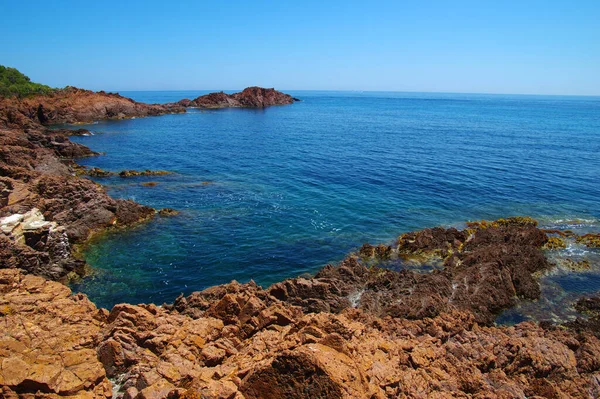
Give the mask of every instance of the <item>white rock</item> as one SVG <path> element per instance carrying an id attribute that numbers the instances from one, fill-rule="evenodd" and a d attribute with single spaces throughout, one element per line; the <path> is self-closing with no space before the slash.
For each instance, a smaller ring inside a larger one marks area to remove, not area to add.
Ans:
<path id="1" fill-rule="evenodd" d="M 9 216 L 1 218 L 0 219 L 0 230 L 6 234 L 10 234 L 19 224 L 23 219 L 25 215 L 19 214 L 14 214 Z"/>
<path id="2" fill-rule="evenodd" d="M 22 228 L 24 231 L 37 230 L 41 228 L 45 228 L 49 227 L 52 223 L 47 221 L 41 220 L 33 220 L 25 223 L 23 223 Z"/>
<path id="3" fill-rule="evenodd" d="M 23 215 L 23 223 L 26 224 L 36 221 L 43 221 L 45 220 L 43 215 L 42 214 L 37 208 L 34 208 L 29 211 Z"/>

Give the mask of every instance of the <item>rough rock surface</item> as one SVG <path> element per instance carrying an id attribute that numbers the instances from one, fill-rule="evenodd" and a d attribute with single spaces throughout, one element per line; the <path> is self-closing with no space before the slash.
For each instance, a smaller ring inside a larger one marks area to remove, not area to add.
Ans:
<path id="1" fill-rule="evenodd" d="M 193 100 L 182 100 L 177 104 L 188 107 L 211 108 L 209 109 L 236 107 L 261 108 L 274 105 L 280 105 L 291 104 L 298 100 L 287 94 L 278 91 L 272 88 L 248 87 L 241 92 L 232 94 L 227 94 L 223 92 L 212 93 L 198 97 Z"/>
<path id="2" fill-rule="evenodd" d="M 330 265 L 321 270 L 313 279 L 298 278 L 275 284 L 270 288 L 270 294 L 277 298 L 302 307 L 306 312 L 339 312 L 349 307 L 356 307 L 378 316 L 390 316 L 416 319 L 435 316 L 450 309 L 469 310 L 479 323 L 490 324 L 499 312 L 512 306 L 517 298 L 538 299 L 540 291 L 535 274 L 551 267 L 540 249 L 548 239 L 546 235 L 534 226 L 514 220 L 512 224 L 482 227 L 468 231 L 459 231 L 455 229 L 434 228 L 403 235 L 393 247 L 363 245 L 359 253 L 363 257 L 386 259 L 401 256 L 414 255 L 445 256 L 444 269 L 425 274 L 409 270 L 395 271 L 373 265 L 368 267 L 356 257 L 349 257 L 336 267 Z"/>
<path id="3" fill-rule="evenodd" d="M 91 235 L 110 227 L 127 226 L 149 218 L 154 214 L 154 210 L 128 200 L 115 200 L 108 196 L 103 188 L 92 181 L 74 176 L 73 157 L 96 155 L 86 147 L 71 142 L 64 131 L 52 131 L 39 126 L 22 130 L 0 128 L 0 218 L 15 218 L 35 212 L 40 213 L 41 221 L 48 222 L 34 231 L 28 231 L 24 240 L 19 228 L 15 232 L 6 230 L 0 233 L 0 268 L 17 267 L 55 280 L 63 278 L 72 273 L 83 275 L 84 263 L 72 256 L 72 245 L 85 242 Z"/>
<path id="4" fill-rule="evenodd" d="M 18 269 L 0 269 L 0 365 L 0 396 L 5 398 L 34 396 L 36 393 L 85 398 L 104 398 L 112 396 L 112 387 L 106 376 L 105 369 L 97 358 L 96 349 L 100 342 L 100 332 L 105 320 L 105 313 L 97 308 L 83 295 L 72 295 L 69 289 L 61 284 L 31 275 L 23 275 Z"/>
<path id="5" fill-rule="evenodd" d="M 305 313 L 301 308 L 279 300 L 254 284 L 230 283 L 180 298 L 170 306 L 120 304 L 109 312 L 98 310 L 82 295 L 69 296 L 69 290 L 58 283 L 23 274 L 16 269 L 0 270 L 0 322 L 4 327 L 0 340 L 0 391 L 6 397 L 26 397 L 35 393 L 98 398 L 111 396 L 106 376 L 115 382 L 116 396 L 126 398 L 429 398 L 523 398 L 527 397 L 574 398 L 596 397 L 600 390 L 600 340 L 588 331 L 573 332 L 560 328 L 543 328 L 533 323 L 522 323 L 513 327 L 488 327 L 478 324 L 471 312 L 454 310 L 444 311 L 435 316 L 412 320 L 400 317 L 379 317 L 359 309 L 347 308 L 336 314 L 327 312 Z"/>
<path id="6" fill-rule="evenodd" d="M 102 187 L 92 181 L 74 176 L 79 169 L 72 159 L 82 157 L 99 155 L 86 147 L 70 141 L 68 135 L 90 134 L 85 130 L 47 129 L 41 124 L 83 122 L 99 119 L 154 115 L 181 111 L 181 106 L 155 106 L 138 103 L 117 95 L 68 88 L 45 96 L 37 96 L 20 99 L 0 99 L 0 219 L 24 217 L 35 213 L 42 225 L 35 229 L 23 229 L 24 223 L 16 225 L 14 229 L 4 229 L 0 236 L 0 268 L 18 268 L 55 280 L 84 274 L 85 263 L 73 256 L 73 245 L 83 243 L 93 235 L 110 227 L 128 226 L 151 217 L 154 213 L 153 209 L 125 200 L 115 200 L 108 196 Z"/>

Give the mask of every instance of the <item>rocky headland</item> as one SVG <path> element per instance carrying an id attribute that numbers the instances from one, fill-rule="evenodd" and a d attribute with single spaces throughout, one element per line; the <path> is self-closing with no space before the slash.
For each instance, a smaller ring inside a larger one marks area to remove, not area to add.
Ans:
<path id="1" fill-rule="evenodd" d="M 46 128 L 48 124 L 87 122 L 98 119 L 139 117 L 184 111 L 184 107 L 263 106 L 294 101 L 268 89 L 250 88 L 233 96 L 218 93 L 178 104 L 146 105 L 116 95 L 69 88 L 46 95 L 0 101 L 0 398 L 121 398 L 132 399 L 179 398 L 527 398 L 600 397 L 600 336 L 598 328 L 600 298 L 582 298 L 574 305 L 582 317 L 565 325 L 527 322 L 510 327 L 493 325 L 496 316 L 520 299 L 534 300 L 540 297 L 539 276 L 556 266 L 544 255 L 572 233 L 541 230 L 530 217 L 470 223 L 463 229 L 437 227 L 400 235 L 394 244 L 365 245 L 336 265 L 327 265 L 313 277 L 289 279 L 266 288 L 234 282 L 176 298 L 172 304 L 118 304 L 111 310 L 97 308 L 84 294 L 74 294 L 60 282 L 85 273 L 85 262 L 76 256 L 76 246 L 107 229 L 130 226 L 153 217 L 157 211 L 131 201 L 111 199 L 100 185 L 80 176 L 73 158 L 98 155 L 86 147 L 69 141 L 68 135 L 88 132 Z M 398 259 L 436 260 L 440 266 L 430 273 L 391 270 L 385 266 Z M 590 247 L 598 246 L 597 234 L 573 238 Z M 165 209 L 163 215 L 176 214 L 175 210 Z"/>
<path id="2" fill-rule="evenodd" d="M 22 98 L 8 98 L 0 99 L 0 125 L 17 127 L 42 125 L 88 123 L 99 120 L 118 119 L 163 115 L 169 113 L 185 113 L 185 108 L 178 104 L 148 104 L 140 103 L 115 93 L 96 92 L 70 87 L 59 89 L 45 95 L 39 95 Z"/>

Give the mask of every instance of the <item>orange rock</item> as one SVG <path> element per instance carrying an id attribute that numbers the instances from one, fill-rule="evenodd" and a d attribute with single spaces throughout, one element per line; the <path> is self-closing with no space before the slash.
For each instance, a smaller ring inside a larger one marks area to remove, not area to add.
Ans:
<path id="1" fill-rule="evenodd" d="M 34 393 L 38 391 L 46 394 L 75 395 L 85 394 L 89 396 L 110 397 L 110 382 L 106 379 L 105 370 L 96 357 L 95 347 L 98 346 L 101 323 L 93 317 L 96 307 L 83 296 L 70 296 L 70 291 L 62 284 L 48 281 L 40 277 L 24 275 L 17 269 L 0 269 L 0 304 L 11 308 L 10 312 L 2 317 L 3 336 L 0 341 L 1 384 L 13 391 Z"/>

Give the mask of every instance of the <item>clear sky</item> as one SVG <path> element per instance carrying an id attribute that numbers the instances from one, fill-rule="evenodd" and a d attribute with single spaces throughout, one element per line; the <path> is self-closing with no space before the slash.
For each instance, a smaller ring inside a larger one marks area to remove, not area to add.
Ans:
<path id="1" fill-rule="evenodd" d="M 70 85 L 97 90 L 131 90 L 240 89 L 252 84 L 283 89 L 365 90 L 600 95 L 600 0 L 537 1 L 531 0 L 435 1 L 431 0 L 391 1 L 285 1 L 200 1 L 127 1 L 24 1 L 0 0 L 0 64 L 17 68 L 36 81 L 58 87 Z"/>

